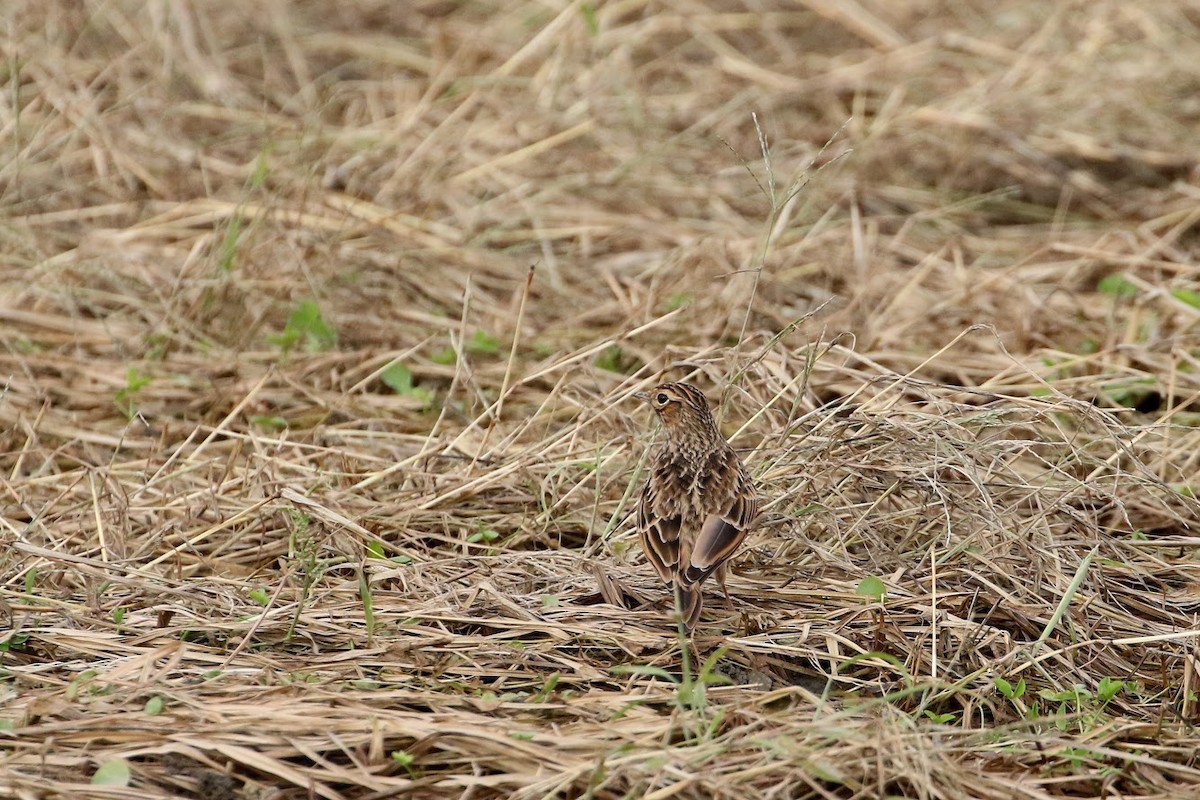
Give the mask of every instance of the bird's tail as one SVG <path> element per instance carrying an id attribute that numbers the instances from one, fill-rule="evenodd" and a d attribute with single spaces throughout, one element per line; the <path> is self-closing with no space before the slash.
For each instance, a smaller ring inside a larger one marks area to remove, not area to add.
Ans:
<path id="1" fill-rule="evenodd" d="M 676 605 L 681 620 L 686 630 L 691 633 L 699 619 L 703 605 L 703 597 L 699 584 L 677 581 L 675 585 Z"/>

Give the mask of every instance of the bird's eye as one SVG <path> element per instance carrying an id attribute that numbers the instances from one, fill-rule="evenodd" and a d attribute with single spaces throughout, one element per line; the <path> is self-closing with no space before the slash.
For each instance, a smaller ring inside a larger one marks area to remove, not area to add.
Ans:
<path id="1" fill-rule="evenodd" d="M 669 401 L 669 397 L 664 393 L 659 393 L 655 398 L 656 403 L 660 405 L 665 405 Z"/>

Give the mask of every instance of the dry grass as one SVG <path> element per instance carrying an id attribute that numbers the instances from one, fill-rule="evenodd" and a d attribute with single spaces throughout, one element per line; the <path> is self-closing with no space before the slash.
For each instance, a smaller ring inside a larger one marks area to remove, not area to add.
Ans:
<path id="1" fill-rule="evenodd" d="M 591 798 L 1180 797 L 1200 780 L 1196 753 L 1200 592 L 1195 477 L 1200 450 L 1200 176 L 1194 138 L 1200 123 L 1200 3 L 732 2 L 458 4 L 445 2 L 14 2 L 1 35 L 0 460 L 0 796 L 22 798 Z M 731 574 L 732 608 L 715 595 L 689 653 L 666 620 L 669 599 L 630 537 L 630 485 L 654 431 L 630 395 L 663 374 L 708 389 L 760 484 L 766 512 Z M 108 761 L 132 771 L 109 787 L 88 784 Z"/>

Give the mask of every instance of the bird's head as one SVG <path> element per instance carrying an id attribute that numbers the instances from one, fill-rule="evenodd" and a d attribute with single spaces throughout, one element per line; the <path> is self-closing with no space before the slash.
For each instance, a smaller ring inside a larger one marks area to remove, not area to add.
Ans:
<path id="1" fill-rule="evenodd" d="M 635 396 L 646 401 L 653 409 L 672 438 L 684 438 L 710 440 L 717 434 L 717 428 L 706 398 L 698 388 L 688 383 L 665 383 L 657 386 L 649 393 L 638 392 Z"/>

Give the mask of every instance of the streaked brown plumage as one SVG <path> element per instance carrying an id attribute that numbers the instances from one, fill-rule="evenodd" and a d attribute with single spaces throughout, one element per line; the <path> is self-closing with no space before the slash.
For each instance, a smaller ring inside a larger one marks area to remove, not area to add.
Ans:
<path id="1" fill-rule="evenodd" d="M 690 632 L 698 621 L 702 607 L 701 583 L 711 574 L 721 568 L 741 544 L 757 513 L 757 501 L 753 485 L 739 458 L 718 429 L 706 399 L 700 390 L 688 383 L 665 383 L 637 396 L 647 400 L 663 424 L 666 436 L 651 454 L 650 473 L 638 507 L 637 525 L 645 552 L 660 576 L 674 587 L 677 606 L 685 626 Z"/>

